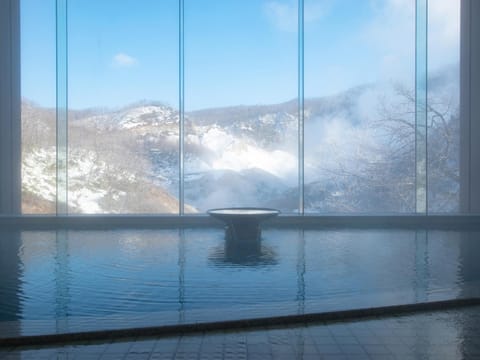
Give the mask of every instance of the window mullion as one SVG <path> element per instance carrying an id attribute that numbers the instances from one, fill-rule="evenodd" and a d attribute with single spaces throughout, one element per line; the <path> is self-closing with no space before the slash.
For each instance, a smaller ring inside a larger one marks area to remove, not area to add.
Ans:
<path id="1" fill-rule="evenodd" d="M 184 124 L 184 113 L 185 115 L 184 98 L 185 93 L 184 90 L 184 0 L 179 0 L 179 214 L 184 215 L 184 165 L 184 131 L 185 133 Z"/>
<path id="2" fill-rule="evenodd" d="M 298 0 L 298 178 L 299 200 L 299 214 L 304 215 L 304 0 Z"/>
<path id="3" fill-rule="evenodd" d="M 428 57 L 427 50 L 427 41 L 428 35 L 427 31 L 428 21 L 428 0 L 416 0 L 415 49 L 415 147 L 415 194 L 416 213 L 426 214 L 428 211 L 428 192 L 427 187 L 428 183 L 427 154 L 427 114 L 428 110 L 427 97 L 427 61 Z"/>
<path id="4" fill-rule="evenodd" d="M 68 213 L 68 112 L 68 34 L 67 29 L 68 25 L 67 18 L 67 0 L 57 0 L 56 3 L 56 211 L 57 215 L 64 215 Z"/>

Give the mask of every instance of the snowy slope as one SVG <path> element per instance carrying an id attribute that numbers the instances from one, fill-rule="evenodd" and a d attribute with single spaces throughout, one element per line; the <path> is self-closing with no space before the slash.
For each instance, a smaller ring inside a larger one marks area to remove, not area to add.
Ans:
<path id="1" fill-rule="evenodd" d="M 414 105 L 408 98 L 408 91 L 393 84 L 373 84 L 353 88 L 332 96 L 305 100 L 305 183 L 306 205 L 310 211 L 388 211 L 392 210 L 410 211 L 413 200 L 414 133 L 412 129 Z M 144 102 L 118 109 L 93 109 L 69 112 L 69 198 L 72 211 L 81 213 L 178 212 L 179 143 L 178 114 L 176 109 L 160 103 Z M 188 210 L 194 212 L 220 206 L 274 206 L 288 212 L 298 208 L 298 112 L 296 100 L 280 104 L 230 107 L 190 112 L 185 116 L 185 194 Z M 55 201 L 55 112 L 24 101 L 23 108 L 24 149 L 22 174 L 24 191 L 48 202 Z M 431 80 L 431 102 L 446 115 L 445 125 L 438 124 L 428 131 L 440 139 L 459 130 L 452 125 L 457 117 L 458 100 L 454 68 L 434 75 Z M 449 166 L 454 174 L 458 162 L 453 153 L 455 143 L 448 149 L 442 148 L 442 141 L 432 142 L 438 154 L 445 154 L 443 166 Z M 455 193 L 454 177 L 437 182 L 436 192 Z M 439 180 L 443 175 L 439 172 L 435 175 Z"/>

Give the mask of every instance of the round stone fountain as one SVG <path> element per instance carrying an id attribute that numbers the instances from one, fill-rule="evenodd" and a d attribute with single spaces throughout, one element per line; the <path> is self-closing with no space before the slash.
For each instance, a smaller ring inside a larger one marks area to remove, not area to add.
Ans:
<path id="1" fill-rule="evenodd" d="M 249 242 L 259 242 L 261 232 L 260 225 L 265 220 L 278 216 L 280 212 L 279 210 L 267 208 L 241 207 L 236 207 L 234 208 L 221 208 L 208 210 L 207 213 L 211 216 L 223 222 L 226 226 L 226 238 L 234 241 Z"/>

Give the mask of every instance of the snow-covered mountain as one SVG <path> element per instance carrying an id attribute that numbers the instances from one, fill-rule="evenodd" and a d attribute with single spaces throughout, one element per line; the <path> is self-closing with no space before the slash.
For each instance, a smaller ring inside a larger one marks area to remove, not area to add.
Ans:
<path id="1" fill-rule="evenodd" d="M 414 104 L 409 90 L 392 84 L 375 84 L 356 87 L 332 96 L 305 100 L 305 205 L 307 211 L 412 211 L 414 204 Z M 70 211 L 75 213 L 178 213 L 179 115 L 175 108 L 156 102 L 142 102 L 119 109 L 69 110 L 68 189 Z M 298 209 L 298 110 L 296 100 L 279 104 L 229 107 L 189 112 L 185 117 L 185 199 L 187 212 L 196 212 L 219 206 L 271 206 L 292 213 Z M 22 103 L 23 149 L 23 191 L 25 212 L 53 212 L 56 188 L 55 111 L 38 106 L 26 100 Z M 431 102 L 444 116 L 444 122 L 433 123 L 429 131 L 433 138 L 453 141 L 447 150 L 441 141 L 431 143 L 437 147 L 431 160 L 444 167 L 432 179 L 437 176 L 437 191 L 451 194 L 437 199 L 440 203 L 454 208 L 458 191 L 454 178 L 458 160 L 453 152 L 456 145 L 458 95 L 452 77 L 453 69 L 431 77 Z"/>

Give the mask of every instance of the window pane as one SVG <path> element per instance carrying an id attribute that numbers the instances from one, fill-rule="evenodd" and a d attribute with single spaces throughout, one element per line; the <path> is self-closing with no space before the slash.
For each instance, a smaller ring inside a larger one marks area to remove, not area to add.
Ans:
<path id="1" fill-rule="evenodd" d="M 22 132 L 22 212 L 28 214 L 50 214 L 55 213 L 56 186 L 56 118 L 55 84 L 56 80 L 55 45 L 55 0 L 49 0 L 39 1 L 35 0 L 21 0 L 21 78 L 22 100 L 21 110 Z"/>
<path id="2" fill-rule="evenodd" d="M 68 156 L 69 192 L 68 196 L 70 213 L 178 213 L 178 77 L 178 4 L 177 0 L 147 1 L 126 0 L 122 1 L 70 0 L 69 5 L 69 151 Z"/>
<path id="3" fill-rule="evenodd" d="M 429 48 L 428 111 L 428 197 L 429 211 L 434 213 L 443 212 L 459 212 L 459 159 L 460 125 L 459 114 L 460 82 L 459 77 L 460 49 L 460 1 L 442 0 L 429 0 Z"/>
<path id="4" fill-rule="evenodd" d="M 415 1 L 364 1 L 350 0 L 335 2 L 314 0 L 305 2 L 305 202 L 305 212 L 346 213 L 415 212 Z"/>
<path id="5" fill-rule="evenodd" d="M 286 212 L 295 212 L 298 208 L 297 109 L 297 5 L 295 1 L 264 2 L 254 1 L 209 1 L 185 0 L 185 187 L 185 212 L 202 212 L 210 208 L 232 206 L 251 206 L 274 207 Z"/>

